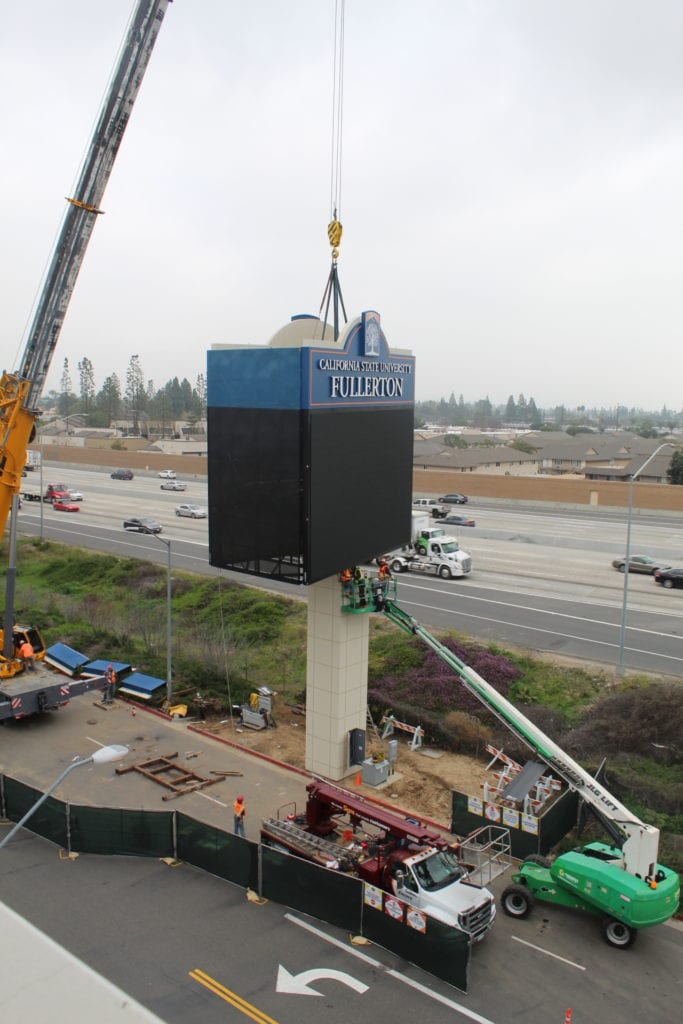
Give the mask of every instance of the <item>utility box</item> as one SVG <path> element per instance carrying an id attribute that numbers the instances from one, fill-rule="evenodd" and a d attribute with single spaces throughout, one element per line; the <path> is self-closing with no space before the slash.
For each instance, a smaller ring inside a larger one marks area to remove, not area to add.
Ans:
<path id="1" fill-rule="evenodd" d="M 349 731 L 349 766 L 359 765 L 363 763 L 365 758 L 365 730 L 358 728 L 354 728 Z"/>
<path id="2" fill-rule="evenodd" d="M 363 784 L 374 786 L 380 785 L 388 780 L 389 768 L 389 761 L 386 759 L 380 762 L 375 762 L 371 759 L 367 759 L 362 762 L 362 780 Z"/>
<path id="3" fill-rule="evenodd" d="M 398 751 L 398 739 L 390 739 L 387 744 L 387 758 L 390 763 L 394 763 L 397 759 Z"/>

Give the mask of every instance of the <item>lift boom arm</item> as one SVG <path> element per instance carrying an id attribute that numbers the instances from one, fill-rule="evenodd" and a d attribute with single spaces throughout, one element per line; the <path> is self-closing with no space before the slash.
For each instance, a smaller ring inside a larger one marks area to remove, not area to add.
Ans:
<path id="1" fill-rule="evenodd" d="M 18 493 L 28 445 L 34 433 L 38 404 L 63 322 L 97 216 L 101 213 L 100 205 L 128 121 L 170 0 L 137 0 L 123 48 L 98 120 L 78 182 L 75 196 L 67 200 L 68 206 L 30 328 L 19 371 L 15 373 L 4 372 L 0 381 L 0 533 L 4 530 L 14 495 Z"/>
<path id="2" fill-rule="evenodd" d="M 636 816 L 617 800 L 586 771 L 478 674 L 392 601 L 387 600 L 384 609 L 386 617 L 404 631 L 420 638 L 444 662 L 456 673 L 465 687 L 560 776 L 591 807 L 621 851 L 624 871 L 644 878 L 652 874 L 658 855 L 659 830 L 640 821 Z"/>

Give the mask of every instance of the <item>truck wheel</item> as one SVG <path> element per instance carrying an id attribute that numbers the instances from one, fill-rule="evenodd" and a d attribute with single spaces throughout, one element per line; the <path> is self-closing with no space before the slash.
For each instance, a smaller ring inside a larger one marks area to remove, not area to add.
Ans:
<path id="1" fill-rule="evenodd" d="M 513 884 L 507 887 L 503 892 L 501 896 L 502 908 L 507 915 L 518 919 L 526 918 L 532 911 L 534 904 L 534 899 L 530 892 L 522 885 Z"/>
<path id="2" fill-rule="evenodd" d="M 397 559 L 392 562 L 390 567 L 392 572 L 398 574 L 402 572 L 404 568 L 403 563 Z"/>
<path id="3" fill-rule="evenodd" d="M 445 579 L 452 579 L 452 573 L 448 566 L 442 566 L 439 570 L 439 574 L 440 578 Z"/>
<path id="4" fill-rule="evenodd" d="M 417 554 L 422 556 L 426 556 L 427 554 L 427 549 L 424 547 L 420 545 L 416 545 L 415 549 Z"/>
<path id="5" fill-rule="evenodd" d="M 551 865 L 549 858 L 536 854 L 531 854 L 524 859 L 523 863 L 528 863 L 537 865 L 544 868 L 549 869 Z"/>
<path id="6" fill-rule="evenodd" d="M 603 922 L 602 926 L 604 938 L 608 944 L 616 948 L 625 949 L 633 945 L 637 936 L 637 930 L 611 917 L 607 917 Z"/>

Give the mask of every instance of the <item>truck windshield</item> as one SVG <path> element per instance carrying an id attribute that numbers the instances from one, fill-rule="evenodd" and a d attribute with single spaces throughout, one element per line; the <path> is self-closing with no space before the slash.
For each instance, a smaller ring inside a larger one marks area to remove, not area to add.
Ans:
<path id="1" fill-rule="evenodd" d="M 457 543 L 453 542 L 444 542 L 441 546 L 442 552 L 448 554 L 456 552 L 459 550 Z"/>
<path id="2" fill-rule="evenodd" d="M 445 851 L 438 851 L 431 856 L 414 865 L 412 869 L 422 888 L 428 891 L 433 891 L 441 889 L 459 880 L 466 873 L 453 853 Z"/>

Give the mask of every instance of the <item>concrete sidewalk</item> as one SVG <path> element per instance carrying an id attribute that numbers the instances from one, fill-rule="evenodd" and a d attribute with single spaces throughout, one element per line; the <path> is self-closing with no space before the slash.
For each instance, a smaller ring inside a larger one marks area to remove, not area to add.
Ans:
<path id="1" fill-rule="evenodd" d="M 199 732 L 182 720 L 170 721 L 156 712 L 117 701 L 112 709 L 104 709 L 94 702 L 93 694 L 83 694 L 60 711 L 7 723 L 0 732 L 0 772 L 44 791 L 74 759 L 87 757 L 101 746 L 116 743 L 128 746 L 130 753 L 119 767 L 170 754 L 180 766 L 209 779 L 212 771 L 239 771 L 242 776 L 228 777 L 202 790 L 164 800 L 169 790 L 135 772 L 117 775 L 113 764 L 84 766 L 71 773 L 53 794 L 56 798 L 86 805 L 149 810 L 178 810 L 204 823 L 232 830 L 232 805 L 236 795 L 243 794 L 247 810 L 246 833 L 248 838 L 258 840 L 261 819 L 274 815 L 281 808 L 304 810 L 308 776 Z"/>

